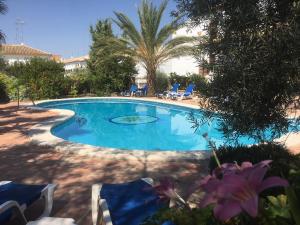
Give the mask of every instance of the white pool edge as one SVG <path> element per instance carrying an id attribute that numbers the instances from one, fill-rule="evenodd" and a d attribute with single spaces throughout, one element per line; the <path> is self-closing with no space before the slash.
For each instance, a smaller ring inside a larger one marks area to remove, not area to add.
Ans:
<path id="1" fill-rule="evenodd" d="M 142 158 L 153 161 L 153 160 L 166 161 L 195 160 L 201 160 L 209 158 L 211 155 L 211 151 L 206 150 L 192 151 L 157 151 L 135 150 L 121 150 L 116 148 L 98 147 L 90 145 L 71 142 L 65 140 L 55 136 L 51 132 L 52 128 L 64 122 L 74 116 L 74 112 L 70 110 L 60 109 L 51 109 L 32 105 L 28 103 L 27 107 L 40 110 L 53 112 L 57 114 L 56 116 L 33 126 L 29 132 L 29 136 L 32 142 L 41 145 L 52 146 L 55 150 L 64 152 L 105 158 L 138 160 Z M 105 99 L 121 99 L 133 101 L 143 101 L 157 103 L 162 103 L 168 105 L 172 105 L 186 107 L 192 109 L 201 109 L 199 107 L 177 101 L 171 102 L 166 102 L 159 99 L 155 99 L 123 97 L 86 97 L 82 98 L 72 98 L 56 99 L 37 101 L 36 104 L 51 102 L 56 102 L 70 100 Z"/>

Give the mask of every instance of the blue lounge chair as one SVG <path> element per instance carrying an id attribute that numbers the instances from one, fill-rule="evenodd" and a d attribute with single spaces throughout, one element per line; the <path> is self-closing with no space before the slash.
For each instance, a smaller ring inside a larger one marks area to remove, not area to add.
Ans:
<path id="1" fill-rule="evenodd" d="M 14 182 L 8 181 L 0 181 L 0 206 L 8 202 L 12 201 L 18 204 L 22 210 L 22 212 L 36 201 L 44 197 L 45 202 L 45 206 L 44 211 L 41 216 L 42 217 L 48 216 L 52 210 L 53 202 L 53 196 L 56 185 L 52 184 L 44 185 L 33 185 L 19 184 Z M 12 210 L 7 210 L 0 215 L 0 223 L 1 225 L 4 221 L 8 221 L 12 215 Z"/>
<path id="2" fill-rule="evenodd" d="M 191 98 L 195 87 L 195 84 L 189 84 L 184 93 L 180 94 L 181 93 L 175 93 L 170 95 L 171 99 L 176 99 L 180 97 L 180 98 L 184 99 Z"/>
<path id="3" fill-rule="evenodd" d="M 122 96 L 129 97 L 135 95 L 138 90 L 138 88 L 136 84 L 132 84 L 129 90 L 125 91 L 121 93 Z"/>
<path id="4" fill-rule="evenodd" d="M 144 88 L 142 88 L 137 91 L 136 92 L 136 96 L 141 96 L 139 97 L 143 96 L 147 96 L 148 90 L 148 85 L 146 84 L 142 87 Z"/>
<path id="5" fill-rule="evenodd" d="M 147 178 L 143 178 L 132 182 L 119 184 L 94 184 L 92 188 L 92 219 L 94 225 L 126 225 L 124 224 L 133 225 L 140 225 L 147 217 L 151 216 L 161 208 L 164 207 L 168 207 L 168 202 L 161 201 L 156 193 L 152 188 L 153 179 Z"/>
<path id="6" fill-rule="evenodd" d="M 158 94 L 157 97 L 160 98 L 169 98 L 169 97 L 178 93 L 178 88 L 179 90 L 180 84 L 178 83 L 174 83 L 171 90 L 163 92 L 162 94 Z"/>

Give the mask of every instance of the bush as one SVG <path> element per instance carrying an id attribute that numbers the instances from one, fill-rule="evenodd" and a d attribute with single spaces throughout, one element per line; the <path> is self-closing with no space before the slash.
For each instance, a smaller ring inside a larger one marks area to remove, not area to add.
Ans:
<path id="1" fill-rule="evenodd" d="M 180 89 L 185 89 L 188 85 L 189 81 L 189 77 L 176 74 L 177 73 L 170 73 L 169 80 L 171 84 L 177 83 L 176 82 L 180 84 Z"/>
<path id="2" fill-rule="evenodd" d="M 155 92 L 157 93 L 161 93 L 167 90 L 168 90 L 169 84 L 169 82 L 167 74 L 166 74 L 162 72 L 157 72 L 156 75 Z"/>
<path id="3" fill-rule="evenodd" d="M 272 160 L 271 167 L 268 172 L 268 175 L 277 176 L 283 177 L 289 179 L 289 173 L 291 169 L 295 169 L 300 168 L 300 157 L 290 154 L 287 149 L 281 145 L 273 144 L 269 143 L 269 144 L 254 145 L 249 147 L 245 146 L 230 147 L 220 147 L 216 153 L 221 163 L 232 163 L 236 162 L 240 165 L 242 162 L 247 161 L 254 163 L 254 164 L 264 160 Z M 217 167 L 216 162 L 212 156 L 209 163 L 210 172 Z"/>
<path id="4" fill-rule="evenodd" d="M 188 76 L 188 82 L 190 83 L 194 83 L 196 85 L 195 90 L 195 91 L 199 91 L 198 92 L 205 95 L 207 93 L 208 89 L 208 84 L 207 80 L 203 76 L 196 74 L 190 74 L 192 75 Z"/>
<path id="5" fill-rule="evenodd" d="M 68 94 L 74 96 L 81 96 L 79 95 L 90 93 L 91 85 L 91 76 L 88 70 L 86 69 L 80 69 L 82 70 L 77 70 L 67 75 L 66 79 L 68 83 Z"/>
<path id="6" fill-rule="evenodd" d="M 2 79 L 0 79 L 0 103 L 5 103 L 9 102 L 9 97 L 7 92 L 7 88 L 6 85 Z"/>
<path id="7" fill-rule="evenodd" d="M 19 83 L 18 79 L 13 76 L 10 76 L 3 73 L 0 73 L 0 80 L 5 84 L 6 88 L 7 94 L 10 100 L 17 100 L 18 98 L 18 88 L 19 90 L 19 97 L 20 99 L 24 99 L 25 97 L 25 91 L 26 91 L 24 86 L 19 84 Z"/>

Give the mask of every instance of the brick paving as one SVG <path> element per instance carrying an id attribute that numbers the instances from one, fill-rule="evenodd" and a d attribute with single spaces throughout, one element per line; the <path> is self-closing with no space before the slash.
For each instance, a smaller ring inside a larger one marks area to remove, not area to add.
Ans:
<path id="1" fill-rule="evenodd" d="M 184 194 L 183 190 L 188 190 L 191 185 L 202 175 L 206 173 L 207 162 L 189 162 L 185 161 L 181 162 L 151 162 L 145 157 L 136 158 L 136 160 L 114 160 L 107 158 L 94 158 L 59 152 L 55 151 L 52 147 L 48 146 L 40 147 L 31 142 L 27 135 L 29 130 L 36 124 L 58 115 L 49 111 L 30 110 L 22 106 L 18 109 L 15 102 L 6 104 L 0 106 L 0 180 L 12 180 L 18 182 L 33 184 L 48 183 L 54 183 L 59 185 L 55 193 L 53 216 L 64 217 L 72 217 L 82 225 L 91 225 L 90 207 L 91 185 L 98 182 L 123 182 L 143 177 L 151 177 L 156 180 L 164 176 L 172 176 L 178 184 L 178 188 L 180 193 Z M 300 153 L 299 135 L 290 135 L 291 140 L 287 144 L 291 151 L 295 153 Z M 185 100 L 183 103 L 198 104 L 197 100 Z"/>
<path id="2" fill-rule="evenodd" d="M 48 183 L 54 183 L 59 185 L 55 193 L 53 216 L 64 217 L 71 217 L 85 225 L 91 224 L 90 206 L 91 190 L 91 185 L 98 182 L 123 182 L 143 177 L 151 177 L 156 180 L 164 176 L 172 176 L 178 184 L 179 192 L 184 193 L 182 190 L 187 190 L 193 183 L 199 177 L 206 172 L 207 162 L 163 162 L 161 163 L 148 161 L 146 156 L 135 160 L 116 160 L 101 158 L 95 158 L 81 156 L 74 154 L 68 154 L 54 151 L 50 146 L 41 147 L 31 143 L 27 135 L 32 126 L 43 121 L 56 116 L 53 112 L 45 111 L 30 110 L 22 107 L 18 110 L 15 103 L 0 105 L 0 180 L 12 180 L 18 182 L 33 184 Z"/>

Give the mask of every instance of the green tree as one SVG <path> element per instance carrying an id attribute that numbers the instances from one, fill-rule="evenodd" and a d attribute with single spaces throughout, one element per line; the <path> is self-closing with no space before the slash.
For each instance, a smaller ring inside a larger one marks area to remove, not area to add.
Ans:
<path id="1" fill-rule="evenodd" d="M 114 92 L 119 92 L 123 90 L 128 88 L 133 78 L 133 75 L 136 74 L 135 64 L 131 57 L 124 55 L 115 55 L 111 49 L 110 42 L 116 42 L 120 43 L 118 38 L 113 34 L 111 21 L 107 19 L 105 20 L 99 20 L 95 26 L 96 27 L 90 27 L 90 32 L 92 36 L 92 44 L 90 52 L 90 59 L 88 62 L 88 67 L 91 73 L 92 87 L 92 91 L 99 95 L 108 95 Z M 122 49 L 126 50 L 126 46 L 123 42 Z"/>
<path id="2" fill-rule="evenodd" d="M 210 104 L 209 108 L 213 111 L 220 111 L 222 129 L 226 137 L 233 138 L 246 134 L 259 140 L 271 140 L 286 132 L 291 121 L 287 119 L 287 109 L 291 108 L 298 101 L 300 82 L 300 69 L 299 65 L 300 55 L 300 0 L 269 0 L 245 0 L 241 1 L 227 0 L 210 1 L 206 0 L 178 0 L 180 12 L 185 12 L 196 24 L 206 23 L 213 17 L 217 28 L 214 40 L 201 46 L 201 50 L 208 54 L 212 51 L 216 57 L 214 64 L 214 73 L 207 97 Z M 268 129 L 268 136 L 264 135 Z"/>
<path id="3" fill-rule="evenodd" d="M 149 94 L 153 96 L 155 89 L 156 71 L 161 64 L 169 59 L 184 55 L 192 54 L 193 50 L 191 43 L 195 38 L 183 36 L 172 38 L 170 37 L 175 31 L 179 29 L 182 24 L 179 22 L 181 18 L 177 18 L 170 23 L 163 25 L 161 23 L 162 16 L 167 6 L 167 1 L 163 1 L 159 7 L 154 6 L 150 1 L 144 0 L 138 10 L 140 29 L 136 28 L 131 20 L 123 13 L 115 13 L 116 17 L 115 23 L 123 30 L 123 37 L 120 42 L 112 42 L 111 47 L 115 52 L 115 54 L 126 54 L 132 56 L 137 62 L 141 62 L 147 73 L 147 80 L 149 88 Z M 125 51 L 120 45 L 124 43 L 129 47 Z"/>
<path id="4" fill-rule="evenodd" d="M 6 13 L 7 11 L 7 7 L 5 3 L 4 4 L 4 0 L 0 0 L 0 14 L 2 14 L 2 15 Z M 0 30 L 0 46 L 4 41 L 5 43 L 5 37 L 4 33 Z"/>
<path id="5" fill-rule="evenodd" d="M 65 84 L 64 73 L 64 69 L 63 64 L 55 62 L 55 61 L 38 58 L 32 58 L 29 62 L 25 63 L 17 63 L 9 68 L 10 74 L 15 75 L 19 79 L 20 83 L 26 87 L 26 96 L 32 100 L 33 102 L 38 99 L 55 98 L 59 97 L 65 94 L 64 91 Z"/>
<path id="6" fill-rule="evenodd" d="M 70 84 L 70 88 L 69 94 L 73 95 L 71 96 L 76 96 L 84 94 L 91 93 L 91 75 L 88 69 L 78 69 L 80 70 L 76 70 L 67 75 L 66 79 L 68 79 L 68 83 Z"/>

